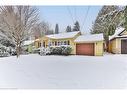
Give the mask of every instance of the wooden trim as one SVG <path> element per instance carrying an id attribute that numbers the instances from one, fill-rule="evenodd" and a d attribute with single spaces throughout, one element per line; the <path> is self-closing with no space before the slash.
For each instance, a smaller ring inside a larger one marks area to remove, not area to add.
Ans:
<path id="1" fill-rule="evenodd" d="M 121 36 L 121 34 L 126 30 L 124 29 L 121 33 L 117 34 L 120 36 Z"/>

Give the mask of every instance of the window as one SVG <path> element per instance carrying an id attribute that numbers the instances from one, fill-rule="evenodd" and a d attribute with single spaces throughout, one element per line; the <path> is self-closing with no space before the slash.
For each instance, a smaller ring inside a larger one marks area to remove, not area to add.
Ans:
<path id="1" fill-rule="evenodd" d="M 61 45 L 64 45 L 64 43 L 65 42 L 61 41 Z"/>
<path id="2" fill-rule="evenodd" d="M 60 45 L 62 45 L 62 41 L 60 41 Z"/>
<path id="3" fill-rule="evenodd" d="M 67 44 L 68 45 L 70 45 L 70 41 L 68 39 Z"/>
<path id="4" fill-rule="evenodd" d="M 43 47 L 45 47 L 45 42 L 43 42 Z"/>
<path id="5" fill-rule="evenodd" d="M 49 46 L 51 46 L 51 42 L 49 42 Z"/>
<path id="6" fill-rule="evenodd" d="M 39 47 L 41 47 L 41 43 L 39 43 Z"/>
<path id="7" fill-rule="evenodd" d="M 57 41 L 55 41 L 55 47 L 57 45 Z"/>
<path id="8" fill-rule="evenodd" d="M 59 47 L 60 43 L 58 40 L 58 45 Z"/>
<path id="9" fill-rule="evenodd" d="M 52 44 L 54 47 L 56 43 L 54 42 L 56 41 L 52 42 Z"/>
<path id="10" fill-rule="evenodd" d="M 64 41 L 64 45 L 68 44 L 67 43 L 67 41 Z"/>

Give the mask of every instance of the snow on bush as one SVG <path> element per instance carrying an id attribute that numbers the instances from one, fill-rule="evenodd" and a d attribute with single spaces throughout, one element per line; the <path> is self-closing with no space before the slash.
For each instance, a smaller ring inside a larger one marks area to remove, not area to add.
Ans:
<path id="1" fill-rule="evenodd" d="M 72 50 L 72 47 L 68 46 L 54 46 L 56 47 L 52 46 L 51 47 L 43 48 L 45 47 L 39 48 L 39 54 L 42 55 L 67 55 L 71 54 Z"/>
<path id="2" fill-rule="evenodd" d="M 60 55 L 67 55 L 71 54 L 72 50 L 73 49 L 69 46 L 59 46 L 57 47 L 50 47 L 51 54 Z"/>
<path id="3" fill-rule="evenodd" d="M 62 51 L 62 48 L 60 47 L 50 47 L 51 53 L 51 54 L 55 54 L 58 55 L 56 54 L 61 55 Z"/>
<path id="4" fill-rule="evenodd" d="M 1 43 L 0 46 L 0 57 L 6 57 L 10 55 L 8 51 L 7 52 L 7 47 L 2 45 Z"/>
<path id="5" fill-rule="evenodd" d="M 41 48 L 40 49 L 40 55 L 46 55 L 51 53 L 50 50 L 50 48 L 49 47 L 45 48 L 43 47 Z"/>
<path id="6" fill-rule="evenodd" d="M 69 47 L 66 47 L 62 46 L 62 53 L 63 55 L 67 55 L 71 54 L 72 50 L 72 48 L 68 46 Z"/>

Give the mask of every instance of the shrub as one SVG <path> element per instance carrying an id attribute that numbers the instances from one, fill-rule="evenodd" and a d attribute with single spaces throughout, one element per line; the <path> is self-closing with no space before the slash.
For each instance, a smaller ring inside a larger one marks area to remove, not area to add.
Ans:
<path id="1" fill-rule="evenodd" d="M 50 54 L 59 55 L 67 55 L 71 54 L 72 50 L 72 48 L 68 46 L 60 46 L 58 47 L 50 47 L 50 52 L 51 50 Z"/>
<path id="2" fill-rule="evenodd" d="M 7 52 L 7 47 L 4 46 L 0 44 L 0 57 L 6 57 L 10 55 L 8 51 Z"/>
<path id="3" fill-rule="evenodd" d="M 72 50 L 72 48 L 68 46 L 66 47 L 62 47 L 62 55 L 67 55 L 71 54 Z"/>

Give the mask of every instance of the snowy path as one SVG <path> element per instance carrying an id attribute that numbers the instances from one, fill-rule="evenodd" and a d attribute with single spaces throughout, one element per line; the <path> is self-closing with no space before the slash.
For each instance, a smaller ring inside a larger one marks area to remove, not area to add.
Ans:
<path id="1" fill-rule="evenodd" d="M 0 58 L 0 88 L 49 88 L 53 89 L 57 88 L 62 89 L 69 89 L 67 88 L 73 89 L 77 89 L 84 88 L 88 89 L 107 88 L 127 88 L 127 55 L 104 55 L 103 57 L 87 56 L 49 56 L 29 55 L 24 55 L 17 59 L 13 55 L 13 57 Z"/>

